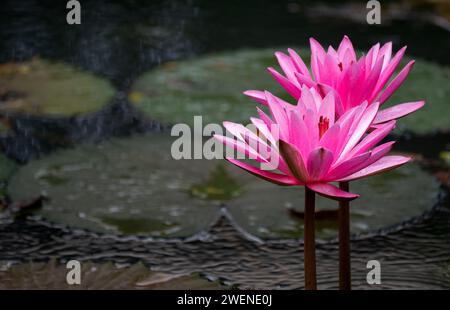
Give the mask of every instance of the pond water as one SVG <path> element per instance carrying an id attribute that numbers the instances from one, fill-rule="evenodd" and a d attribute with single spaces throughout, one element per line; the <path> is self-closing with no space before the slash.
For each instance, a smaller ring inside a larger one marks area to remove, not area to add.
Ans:
<path id="1" fill-rule="evenodd" d="M 383 288 L 450 288 L 450 204 L 448 198 L 449 140 L 449 58 L 450 38 L 448 29 L 417 15 L 413 8 L 398 19 L 392 12 L 381 26 L 369 26 L 361 21 L 354 3 L 333 4 L 329 12 L 313 1 L 279 1 L 262 5 L 256 1 L 188 1 L 83 1 L 82 24 L 75 27 L 65 24 L 66 7 L 49 1 L 30 0 L 18 2 L 9 0 L 2 4 L 0 63 L 44 58 L 66 68 L 81 68 L 83 81 L 95 81 L 102 90 L 100 99 L 77 110 L 76 100 L 71 100 L 68 115 L 51 115 L 44 110 L 21 113 L 1 113 L 0 143 L 4 153 L 20 165 L 1 157 L 1 205 L 11 200 L 17 204 L 43 195 L 49 198 L 41 206 L 24 212 L 0 211 L 0 271 L 9 270 L 11 263 L 20 264 L 5 279 L 17 279 L 28 266 L 25 261 L 65 260 L 77 258 L 101 264 L 111 261 L 124 266 L 142 262 L 153 270 L 170 274 L 200 273 L 201 277 L 244 288 L 302 288 L 302 222 L 289 209 L 299 210 L 304 192 L 297 188 L 281 188 L 262 182 L 222 161 L 192 160 L 188 162 L 170 160 L 170 138 L 166 125 L 180 121 L 189 123 L 197 108 L 207 112 L 205 117 L 214 122 L 227 118 L 241 121 L 254 114 L 254 104 L 240 94 L 248 88 L 277 88 L 264 69 L 274 61 L 270 54 L 279 46 L 306 46 L 309 36 L 334 45 L 347 33 L 360 51 L 379 41 L 393 41 L 396 50 L 407 43 L 409 57 L 419 59 L 408 81 L 392 101 L 426 99 L 431 105 L 414 119 L 399 123 L 397 152 L 414 154 L 416 162 L 388 174 L 352 184 L 352 189 L 363 197 L 352 204 L 352 266 L 354 288 L 369 288 L 365 282 L 365 263 L 371 259 L 381 260 L 383 268 Z M 337 288 L 337 262 L 336 226 L 332 218 L 318 220 L 318 267 L 320 288 Z M 76 82 L 82 94 L 91 94 L 92 83 Z M 318 199 L 319 209 L 326 210 L 336 208 L 333 203 Z M 43 98 L 38 88 L 32 98 Z M 335 13 L 345 10 L 345 17 Z"/>

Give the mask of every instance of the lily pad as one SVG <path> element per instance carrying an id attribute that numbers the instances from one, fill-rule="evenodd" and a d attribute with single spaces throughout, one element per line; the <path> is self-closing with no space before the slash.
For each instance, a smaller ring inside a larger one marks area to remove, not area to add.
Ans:
<path id="1" fill-rule="evenodd" d="M 192 124 L 194 115 L 203 115 L 203 123 L 220 123 L 224 120 L 231 120 L 240 122 L 248 120 L 250 116 L 255 114 L 255 108 L 257 104 L 241 93 L 248 89 L 271 89 L 277 96 L 286 97 L 285 93 L 273 80 L 265 68 L 276 65 L 273 49 L 264 49 L 262 50 L 243 50 L 238 52 L 224 53 L 217 54 L 187 61 L 172 62 L 164 64 L 160 68 L 144 74 L 135 82 L 129 96 L 130 101 L 141 111 L 152 118 L 168 123 L 183 123 Z"/>
<path id="2" fill-rule="evenodd" d="M 101 145 L 86 144 L 71 150 L 57 152 L 43 159 L 31 162 L 19 170 L 19 174 L 11 179 L 9 190 L 12 200 L 20 200 L 41 195 L 48 196 L 49 200 L 39 213 L 46 218 L 73 226 L 90 229 L 97 231 L 133 234 L 146 233 L 156 236 L 173 235 L 189 235 L 207 227 L 214 218 L 220 203 L 198 198 L 191 193 L 191 187 L 204 182 L 209 176 L 208 172 L 213 169 L 213 162 L 205 160 L 174 160 L 171 156 L 171 144 L 174 139 L 164 133 L 128 139 L 117 139 Z"/>
<path id="3" fill-rule="evenodd" d="M 190 191 L 192 195 L 204 199 L 223 201 L 227 201 L 231 199 L 240 195 L 243 190 L 241 186 L 232 178 L 227 170 L 224 166 L 219 164 L 211 173 L 211 177 L 203 183 L 191 185 Z"/>
<path id="4" fill-rule="evenodd" d="M 16 165 L 13 161 L 8 158 L 3 154 L 0 153 L 0 212 L 1 210 L 1 201 L 5 198 L 6 194 L 6 183 L 8 179 L 12 174 L 16 167 Z"/>
<path id="5" fill-rule="evenodd" d="M 440 130 L 450 130 L 450 118 L 447 116 L 450 115 L 450 68 L 441 66 L 424 60 L 416 60 L 415 65 L 402 86 L 394 93 L 384 107 L 392 106 L 395 103 L 408 102 L 422 100 L 426 101 L 425 106 L 420 110 L 399 120 L 397 128 L 401 129 L 408 129 L 420 134 Z"/>
<path id="6" fill-rule="evenodd" d="M 184 123 L 193 124 L 193 115 L 203 115 L 203 123 L 221 123 L 224 119 L 239 122 L 248 122 L 249 117 L 256 114 L 255 108 L 257 104 L 241 93 L 249 89 L 266 89 L 291 102 L 293 101 L 286 93 L 274 80 L 266 70 L 267 66 L 279 67 L 274 56 L 274 52 L 285 48 L 272 48 L 270 49 L 252 49 L 209 55 L 191 60 L 167 63 L 156 69 L 143 74 L 134 84 L 129 95 L 130 101 L 141 111 L 150 117 L 168 123 Z M 388 106 L 397 103 L 415 101 L 424 99 L 428 102 L 422 110 L 399 121 L 399 129 L 408 129 L 421 133 L 437 130 L 448 129 L 450 125 L 449 117 L 450 107 L 448 100 L 450 96 L 449 69 L 426 61 L 416 60 L 416 64 L 404 84 L 386 104 Z M 309 49 L 299 49 L 299 53 L 308 64 Z"/>
<path id="7" fill-rule="evenodd" d="M 226 289 L 218 282 L 213 282 L 206 279 L 202 278 L 197 274 L 169 274 L 152 271 L 147 267 L 140 263 L 124 267 L 119 267 L 111 263 L 96 263 L 88 261 L 81 262 L 80 284 L 68 285 L 66 278 L 69 271 L 64 264 L 52 260 L 48 262 L 32 262 L 19 264 L 11 266 L 5 265 L 0 269 L 0 289 L 53 289 L 62 290 L 73 289 L 96 290 L 139 289 L 156 290 L 160 289 L 181 290 L 193 290 Z"/>
<path id="8" fill-rule="evenodd" d="M 115 92 L 113 87 L 106 81 L 92 74 L 65 64 L 35 57 L 29 61 L 20 63 L 8 63 L 0 65 L 0 112 L 4 115 L 24 115 L 59 117 L 66 117 L 98 111 L 111 100 Z"/>
<path id="9" fill-rule="evenodd" d="M 414 216 L 419 215 L 432 208 L 437 201 L 439 185 L 433 176 L 422 170 L 417 163 L 411 163 L 395 170 L 365 179 L 355 181 L 350 183 L 351 191 L 360 194 L 360 198 L 351 203 L 351 233 L 362 233 L 394 225 Z M 300 237 L 303 233 L 303 221 L 289 215 L 285 209 L 292 209 L 303 212 L 304 189 L 296 187 L 283 187 L 259 180 L 249 174 L 241 177 L 247 193 L 230 202 L 230 211 L 234 217 L 246 230 L 263 237 Z M 326 218 L 317 220 L 317 235 L 323 238 L 336 236 L 338 227 L 335 218 Z M 316 210 L 337 210 L 337 202 L 318 196 L 316 196 Z"/>
<path id="10" fill-rule="evenodd" d="M 291 217 L 286 208 L 303 209 L 303 187 L 280 187 L 259 179 L 222 160 L 175 160 L 171 158 L 170 151 L 172 139 L 164 134 L 154 134 L 123 140 L 119 139 L 99 145 L 83 145 L 71 150 L 61 151 L 42 159 L 31 162 L 17 171 L 9 182 L 9 194 L 13 200 L 27 199 L 42 194 L 48 196 L 49 200 L 43 202 L 44 206 L 36 214 L 52 221 L 97 231 L 130 234 L 142 233 L 157 236 L 187 236 L 206 228 L 215 218 L 220 205 L 225 204 L 239 224 L 252 233 L 264 237 L 298 237 L 302 235 L 302 221 Z M 397 170 L 364 180 L 352 182 L 351 189 L 362 196 L 352 204 L 352 233 L 363 232 L 393 225 L 413 216 L 419 215 L 433 206 L 438 192 L 438 185 L 433 176 L 422 170 L 417 164 L 411 163 Z M 318 236 L 323 237 L 335 236 L 337 229 L 335 220 L 318 220 Z M 317 197 L 317 210 L 336 209 L 338 204 L 321 197 Z"/>

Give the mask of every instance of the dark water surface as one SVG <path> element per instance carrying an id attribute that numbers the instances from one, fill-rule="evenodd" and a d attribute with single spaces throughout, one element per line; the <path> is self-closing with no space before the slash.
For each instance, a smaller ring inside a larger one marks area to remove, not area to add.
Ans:
<path id="1" fill-rule="evenodd" d="M 314 2 L 304 1 L 294 5 L 288 1 L 130 1 L 82 1 L 82 25 L 70 26 L 66 24 L 66 1 L 18 1 L 8 0 L 1 3 L 0 14 L 0 63 L 27 59 L 35 55 L 67 62 L 104 76 L 119 89 L 118 103 L 110 105 L 110 113 L 99 122 L 85 120 L 73 128 L 85 129 L 87 137 L 108 134 L 113 135 L 149 130 L 160 127 L 142 123 L 123 98 L 131 83 L 140 73 L 168 61 L 193 57 L 204 53 L 248 47 L 299 46 L 306 45 L 310 36 L 315 37 L 324 43 L 337 44 L 346 33 L 359 49 L 365 49 L 376 42 L 393 40 L 395 48 L 408 44 L 408 55 L 422 58 L 449 66 L 448 51 L 450 47 L 449 32 L 443 28 L 422 20 L 409 19 L 395 20 L 379 26 L 371 26 L 340 17 L 316 16 L 307 13 Z M 0 261 L 47 260 L 54 256 L 61 259 L 112 260 L 123 264 L 141 260 L 156 270 L 177 273 L 198 271 L 211 278 L 219 278 L 226 282 L 250 288 L 301 288 L 303 284 L 302 241 L 290 239 L 262 241 L 246 233 L 236 226 L 226 211 L 217 211 L 222 215 L 209 230 L 186 239 L 154 239 L 145 237 L 104 235 L 62 227 L 38 220 L 5 218 L 0 221 Z M 370 288 L 365 281 L 367 260 L 378 259 L 382 265 L 382 288 L 450 288 L 450 204 L 443 189 L 441 201 L 427 213 L 404 223 L 370 234 L 355 236 L 352 242 L 353 285 L 357 288 Z M 332 240 L 318 244 L 319 288 L 337 288 L 337 243 Z M 439 138 L 439 149 L 426 137 L 418 139 L 412 145 L 405 136 L 401 144 L 405 150 L 436 158 L 440 151 L 449 147 L 448 135 Z M 36 144 L 33 137 L 23 136 L 17 140 L 10 137 L 2 144 L 17 159 L 25 161 L 32 157 L 25 154 L 34 146 L 39 154 L 44 146 Z M 81 132 L 68 134 L 69 139 L 78 142 Z M 22 120 L 22 126 L 27 127 L 27 120 Z M 114 127 L 114 121 L 122 125 Z"/>
<path id="2" fill-rule="evenodd" d="M 66 61 L 105 76 L 121 89 L 126 89 L 137 75 L 146 70 L 167 61 L 195 56 L 203 53 L 249 47 L 297 46 L 308 45 L 308 37 L 314 37 L 326 45 L 338 43 L 345 34 L 350 36 L 356 47 L 366 49 L 377 42 L 393 41 L 395 49 L 408 44 L 408 54 L 449 65 L 448 51 L 450 47 L 449 34 L 447 30 L 414 17 L 386 22 L 376 26 L 358 23 L 340 16 L 313 15 L 308 12 L 321 3 L 340 6 L 344 1 L 237 1 L 169 1 L 117 0 L 107 1 L 98 0 L 82 1 L 82 25 L 67 25 L 65 1 L 35 0 L 20 1 L 8 0 L 2 2 L 0 26 L 0 62 L 25 59 L 37 55 Z M 364 8 L 364 2 L 359 4 Z"/>

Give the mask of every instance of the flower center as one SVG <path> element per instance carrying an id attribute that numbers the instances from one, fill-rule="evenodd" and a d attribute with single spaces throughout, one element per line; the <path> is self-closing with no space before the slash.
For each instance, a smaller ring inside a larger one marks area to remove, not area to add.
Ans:
<path id="1" fill-rule="evenodd" d="M 319 138 L 323 138 L 322 137 L 327 130 L 328 130 L 329 126 L 329 119 L 322 116 L 320 116 L 318 125 L 319 131 Z"/>
<path id="2" fill-rule="evenodd" d="M 341 61 L 338 65 L 339 68 L 342 72 L 343 70 L 343 64 Z"/>

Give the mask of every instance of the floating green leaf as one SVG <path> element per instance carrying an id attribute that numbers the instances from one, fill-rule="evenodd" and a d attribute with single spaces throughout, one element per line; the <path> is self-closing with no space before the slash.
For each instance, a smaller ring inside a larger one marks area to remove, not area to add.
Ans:
<path id="1" fill-rule="evenodd" d="M 213 170 L 209 178 L 206 182 L 199 184 L 192 185 L 190 189 L 190 193 L 195 197 L 198 197 L 204 199 L 216 200 L 221 201 L 226 201 L 231 199 L 241 194 L 243 190 L 241 186 L 231 177 L 225 167 L 221 163 Z"/>
<path id="2" fill-rule="evenodd" d="M 223 53 L 199 58 L 188 61 L 173 62 L 165 64 L 158 69 L 144 74 L 134 83 L 130 97 L 130 101 L 134 103 L 138 109 L 153 118 L 164 122 L 173 123 L 184 122 L 192 125 L 194 115 L 202 115 L 204 124 L 212 122 L 220 124 L 223 120 L 246 121 L 255 113 L 256 103 L 248 99 L 242 92 L 248 89 L 270 89 L 276 94 L 283 97 L 284 92 L 272 79 L 265 68 L 276 65 L 273 49 L 266 49 L 262 50 L 245 50 L 237 52 Z"/>
<path id="3" fill-rule="evenodd" d="M 426 102 L 425 106 L 420 110 L 399 120 L 396 126 L 400 129 L 408 129 L 421 134 L 438 130 L 446 130 L 450 129 L 450 69 L 427 61 L 417 60 L 412 70 L 402 86 L 396 91 L 383 108 L 398 103 L 425 100 Z"/>
<path id="4" fill-rule="evenodd" d="M 256 114 L 255 108 L 256 103 L 241 93 L 249 89 L 267 90 L 293 103 L 293 101 L 272 78 L 266 70 L 267 66 L 279 67 L 274 56 L 274 51 L 286 49 L 272 48 L 274 49 L 251 49 L 204 56 L 196 59 L 167 63 L 156 69 L 143 74 L 134 84 L 129 96 L 130 101 L 140 110 L 152 118 L 168 123 L 185 123 L 192 124 L 194 115 L 203 115 L 203 124 L 210 123 L 220 123 L 224 120 L 248 123 L 249 117 Z M 422 100 L 426 100 L 427 104 L 422 110 L 398 121 L 398 129 L 408 129 L 421 133 L 437 130 L 448 129 L 450 125 L 449 117 L 450 109 L 449 100 L 450 96 L 449 69 L 426 61 L 418 60 L 403 86 L 396 92 L 385 106 L 398 103 Z M 304 58 L 305 62 L 309 62 L 309 49 L 299 49 L 300 55 Z"/>
<path id="5" fill-rule="evenodd" d="M 115 140 L 99 145 L 82 145 L 74 149 L 62 151 L 32 162 L 19 169 L 10 180 L 8 191 L 13 200 L 28 199 L 43 194 L 50 197 L 38 214 L 52 221 L 97 231 L 131 234 L 143 233 L 155 236 L 187 236 L 206 228 L 212 223 L 216 216 L 218 207 L 224 202 L 238 223 L 249 231 L 263 237 L 302 236 L 302 221 L 292 218 L 286 210 L 290 208 L 302 211 L 303 187 L 281 187 L 261 180 L 222 160 L 188 159 L 175 160 L 170 157 L 172 137 L 162 134 L 154 134 L 146 136 Z M 351 204 L 352 232 L 363 232 L 395 224 L 430 209 L 435 203 L 439 187 L 433 176 L 422 170 L 417 164 L 412 163 L 396 170 L 377 176 L 351 183 L 351 190 L 362 196 Z M 336 236 L 336 226 L 333 220 L 318 220 L 317 232 L 320 237 Z M 321 197 L 317 197 L 318 210 L 336 209 L 336 203 Z M 57 181 L 42 177 L 50 173 L 57 177 Z"/>
<path id="6" fill-rule="evenodd" d="M 8 63 L 0 65 L 0 113 L 7 114 L 23 114 L 39 116 L 55 116 L 62 117 L 88 113 L 97 111 L 110 102 L 114 94 L 114 88 L 106 81 L 89 73 L 62 63 L 36 58 L 22 63 Z"/>

